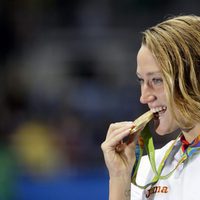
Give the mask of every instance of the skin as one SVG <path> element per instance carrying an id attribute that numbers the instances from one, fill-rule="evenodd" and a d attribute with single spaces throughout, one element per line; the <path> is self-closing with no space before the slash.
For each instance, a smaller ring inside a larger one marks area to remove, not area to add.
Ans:
<path id="1" fill-rule="evenodd" d="M 151 109 L 163 106 L 167 108 L 167 102 L 164 87 L 162 75 L 160 68 L 149 49 L 145 46 L 141 46 L 137 56 L 137 75 L 140 82 L 141 88 L 141 93 L 140 102 L 143 104 L 147 104 L 150 109 Z M 178 129 L 177 125 L 175 121 L 172 117 L 168 108 L 167 110 L 163 113 L 159 115 L 159 119 L 154 123 L 158 126 L 156 128 L 155 126 L 155 131 L 160 135 L 164 135 Z"/>
<path id="2" fill-rule="evenodd" d="M 163 106 L 167 107 L 167 101 L 164 89 L 162 74 L 160 71 L 160 68 L 158 64 L 152 54 L 150 50 L 145 46 L 141 46 L 137 56 L 137 74 L 140 81 L 141 87 L 141 93 L 140 102 L 144 104 L 148 104 L 148 107 L 151 109 L 156 107 Z M 158 120 L 155 120 L 155 125 L 157 125 L 155 128 L 156 133 L 160 135 L 165 135 L 174 131 L 178 129 L 181 129 L 181 127 L 178 127 L 169 110 L 168 108 L 165 112 L 160 115 Z M 187 130 L 183 130 L 182 128 L 182 131 L 185 137 L 188 142 L 192 142 L 200 133 L 200 125 L 199 123 L 194 125 L 193 129 Z"/>
<path id="3" fill-rule="evenodd" d="M 135 149 L 138 133 L 135 133 L 130 139 L 128 143 L 122 143 L 122 139 L 129 135 L 130 129 L 134 126 L 132 122 L 119 122 L 111 124 L 108 130 L 106 138 L 101 147 L 103 151 L 105 162 L 108 169 L 110 178 L 109 189 L 109 200 L 130 200 L 131 176 L 132 169 L 134 165 L 135 161 Z M 141 87 L 141 93 L 140 102 L 143 104 L 147 104 L 150 109 L 158 107 L 164 107 L 165 109 L 159 116 L 155 121 L 155 131 L 160 135 L 164 135 L 173 132 L 179 128 L 176 123 L 171 114 L 168 108 L 164 86 L 162 74 L 159 66 L 151 52 L 147 47 L 142 45 L 138 52 L 137 59 L 137 74 Z M 187 131 L 183 129 L 183 133 L 186 139 L 190 142 L 196 138 L 200 132 L 200 124 L 196 124 L 193 129 Z"/>

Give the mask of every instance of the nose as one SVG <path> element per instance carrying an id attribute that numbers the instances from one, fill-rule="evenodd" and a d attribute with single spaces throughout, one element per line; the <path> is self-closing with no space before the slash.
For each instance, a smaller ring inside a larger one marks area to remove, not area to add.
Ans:
<path id="1" fill-rule="evenodd" d="M 140 102 L 143 104 L 147 104 L 152 102 L 157 99 L 156 98 L 156 97 L 152 90 L 153 89 L 148 86 L 148 85 L 144 84 L 146 85 L 141 86 L 141 91 Z"/>

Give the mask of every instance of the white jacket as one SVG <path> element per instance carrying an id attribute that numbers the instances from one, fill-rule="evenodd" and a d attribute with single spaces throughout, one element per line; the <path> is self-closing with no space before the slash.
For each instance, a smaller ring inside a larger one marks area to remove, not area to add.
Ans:
<path id="1" fill-rule="evenodd" d="M 158 181 L 152 189 L 148 188 L 144 190 L 132 184 L 131 189 L 131 200 L 147 200 L 145 199 L 152 200 L 200 200 L 200 152 L 194 155 L 179 166 L 173 174 L 167 179 Z M 152 179 L 154 175 L 151 168 L 150 163 L 147 156 L 143 156 L 141 161 L 136 180 L 137 184 L 142 185 L 148 184 Z M 163 170 L 162 175 L 169 173 L 177 164 L 180 159 L 181 155 L 180 146 L 181 144 L 179 140 L 170 155 Z M 155 150 L 156 164 L 157 168 L 166 151 L 169 148 L 173 141 L 171 141 L 166 145 L 162 148 L 158 150 Z"/>

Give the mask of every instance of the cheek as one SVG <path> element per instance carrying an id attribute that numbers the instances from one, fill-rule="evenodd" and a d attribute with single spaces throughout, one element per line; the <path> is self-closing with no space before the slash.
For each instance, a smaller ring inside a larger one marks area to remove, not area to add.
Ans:
<path id="1" fill-rule="evenodd" d="M 158 97 L 162 99 L 166 99 L 166 91 L 164 85 L 164 84 L 161 85 L 154 88 L 154 89 Z"/>
<path id="2" fill-rule="evenodd" d="M 177 130 L 178 128 L 178 126 L 176 122 L 173 117 L 169 111 L 166 111 L 166 112 L 159 120 L 155 121 L 155 132 L 156 130 L 157 134 L 162 135 L 168 134 L 173 132 Z"/>
<path id="3" fill-rule="evenodd" d="M 178 128 L 177 124 L 173 121 L 166 120 L 165 122 L 160 122 L 159 124 L 155 129 L 155 131 L 157 134 L 162 136 L 163 135 L 169 134 L 177 130 Z"/>
<path id="4" fill-rule="evenodd" d="M 166 105 L 167 104 L 167 100 L 166 93 L 165 94 L 164 90 L 160 90 L 156 93 L 158 94 L 157 97 L 162 104 Z"/>

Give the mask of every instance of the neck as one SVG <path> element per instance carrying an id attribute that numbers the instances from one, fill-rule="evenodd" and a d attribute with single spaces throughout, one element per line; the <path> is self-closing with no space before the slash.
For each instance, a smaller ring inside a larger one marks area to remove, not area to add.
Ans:
<path id="1" fill-rule="evenodd" d="M 195 127 L 189 130 L 182 130 L 184 136 L 186 140 L 190 143 L 200 134 L 200 124 L 198 124 L 194 126 Z"/>

